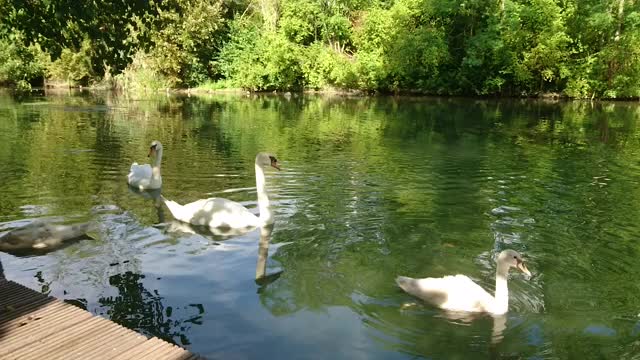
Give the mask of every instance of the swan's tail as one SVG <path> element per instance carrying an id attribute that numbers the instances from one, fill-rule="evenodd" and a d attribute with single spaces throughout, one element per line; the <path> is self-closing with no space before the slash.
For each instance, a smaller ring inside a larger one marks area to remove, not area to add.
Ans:
<path id="1" fill-rule="evenodd" d="M 411 293 L 412 293 L 415 287 L 415 279 L 409 277 L 401 276 L 397 276 L 395 280 L 397 285 L 406 292 Z"/>
<path id="2" fill-rule="evenodd" d="M 174 201 L 166 199 L 163 195 L 159 195 L 161 199 L 169 209 L 175 219 L 180 219 L 180 214 L 182 207 L 181 205 Z"/>

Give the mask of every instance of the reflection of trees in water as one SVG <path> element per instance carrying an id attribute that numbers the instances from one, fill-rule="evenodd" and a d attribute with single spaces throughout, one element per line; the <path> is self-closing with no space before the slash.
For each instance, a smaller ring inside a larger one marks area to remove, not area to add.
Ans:
<path id="1" fill-rule="evenodd" d="M 204 308 L 202 304 L 188 304 L 197 309 L 197 315 L 184 320 L 180 319 L 172 319 L 174 309 L 170 306 L 165 306 L 162 302 L 163 298 L 156 290 L 150 291 L 143 286 L 144 275 L 127 272 L 122 274 L 118 274 L 110 277 L 109 283 L 120 291 L 117 297 L 104 297 L 97 300 L 103 307 L 110 308 L 107 312 L 111 320 L 126 327 L 148 335 L 154 336 L 179 345 L 189 345 L 190 342 L 186 335 L 190 328 L 191 324 L 201 325 Z"/>

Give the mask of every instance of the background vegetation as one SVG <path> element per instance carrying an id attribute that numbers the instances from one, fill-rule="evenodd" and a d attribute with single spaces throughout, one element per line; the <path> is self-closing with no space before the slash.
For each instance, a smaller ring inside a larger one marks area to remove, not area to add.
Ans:
<path id="1" fill-rule="evenodd" d="M 107 0 L 79 3 L 68 0 L 0 0 L 0 82 L 24 88 L 42 83 L 44 79 L 72 84 L 99 85 L 135 90 L 201 86 L 206 88 L 237 87 L 252 90 L 354 89 L 370 92 L 417 92 L 431 94 L 529 96 L 553 93 L 579 98 L 627 98 L 640 96 L 640 7 L 637 0 L 374 0 L 162 0 Z"/>

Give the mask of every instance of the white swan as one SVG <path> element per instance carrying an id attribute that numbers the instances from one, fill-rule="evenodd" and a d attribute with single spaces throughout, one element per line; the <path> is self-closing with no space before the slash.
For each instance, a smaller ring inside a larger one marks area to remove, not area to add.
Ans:
<path id="1" fill-rule="evenodd" d="M 531 276 L 520 254 L 513 250 L 504 250 L 498 255 L 497 263 L 495 298 L 465 275 L 446 276 L 441 278 L 430 278 L 416 279 L 402 276 L 396 277 L 396 283 L 406 292 L 443 309 L 453 311 L 476 312 L 483 312 L 498 315 L 505 314 L 508 310 L 508 295 L 507 278 L 510 267 L 514 267 Z"/>
<path id="2" fill-rule="evenodd" d="M 157 189 L 161 188 L 162 184 L 162 180 L 160 171 L 163 149 L 162 144 L 156 140 L 151 143 L 148 157 L 152 157 L 153 165 L 146 164 L 140 165 L 135 162 L 131 165 L 130 172 L 127 177 L 128 183 L 131 186 L 140 190 Z"/>
<path id="3" fill-rule="evenodd" d="M 250 212 L 247 208 L 236 202 L 221 198 L 211 198 L 198 200 L 189 204 L 181 205 L 175 202 L 162 197 L 163 201 L 167 206 L 175 219 L 196 225 L 208 226 L 211 228 L 250 228 L 262 226 L 273 223 L 273 215 L 265 185 L 264 167 L 270 166 L 280 170 L 277 160 L 272 154 L 262 152 L 256 155 L 255 164 L 256 187 L 258 199 L 259 217 Z"/>

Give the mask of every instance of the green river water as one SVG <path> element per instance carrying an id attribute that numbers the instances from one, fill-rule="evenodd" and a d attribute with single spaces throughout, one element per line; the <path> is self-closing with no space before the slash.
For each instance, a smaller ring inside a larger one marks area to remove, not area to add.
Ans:
<path id="1" fill-rule="evenodd" d="M 9 279 L 70 302 L 147 335 L 159 337 L 213 359 L 471 359 L 502 358 L 553 359 L 640 359 L 640 104 L 501 100 L 215 95 L 195 97 L 161 96 L 144 99 L 85 93 L 14 96 L 0 93 L 0 233 L 42 217 L 62 222 L 91 221 L 98 225 L 94 240 L 81 240 L 55 250 L 11 254 L 0 252 L 0 260 Z M 277 221 L 271 232 L 257 230 L 230 238 L 175 223 L 167 207 L 158 206 L 153 196 L 130 191 L 125 181 L 131 162 L 146 162 L 149 145 L 155 138 L 164 144 L 162 195 L 183 203 L 213 196 L 227 197 L 254 209 L 257 205 L 253 161 L 257 151 L 274 152 L 284 169 L 267 173 L 267 182 Z M 466 274 L 492 293 L 495 279 L 495 255 L 506 247 L 518 250 L 525 256 L 533 277 L 510 273 L 510 311 L 505 318 L 454 318 L 403 293 L 393 282 L 396 275 L 419 277 Z"/>

